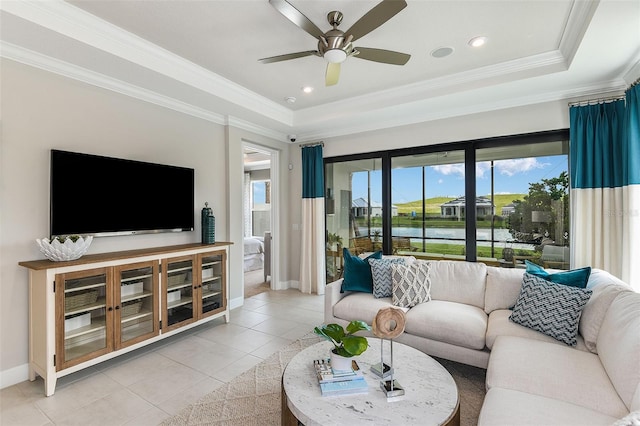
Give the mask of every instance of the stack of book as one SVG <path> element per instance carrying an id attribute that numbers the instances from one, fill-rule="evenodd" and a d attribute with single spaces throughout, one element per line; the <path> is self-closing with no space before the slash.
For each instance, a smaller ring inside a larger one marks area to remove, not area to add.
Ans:
<path id="1" fill-rule="evenodd" d="M 352 362 L 352 369 L 348 370 L 333 370 L 328 359 L 326 360 L 314 360 L 314 365 L 316 373 L 323 397 L 324 396 L 358 394 L 364 394 L 368 393 L 368 386 L 364 378 L 363 373 L 354 359 Z"/>

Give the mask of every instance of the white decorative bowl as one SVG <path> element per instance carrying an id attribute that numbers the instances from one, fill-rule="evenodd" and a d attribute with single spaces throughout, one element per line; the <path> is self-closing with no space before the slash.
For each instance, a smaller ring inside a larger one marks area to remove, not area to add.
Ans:
<path id="1" fill-rule="evenodd" d="M 70 238 L 66 238 L 62 244 L 56 237 L 51 242 L 48 238 L 36 239 L 41 251 L 49 260 L 56 261 L 65 261 L 74 260 L 79 258 L 86 253 L 92 241 L 93 236 L 89 236 L 85 237 L 79 237 L 74 243 Z"/>

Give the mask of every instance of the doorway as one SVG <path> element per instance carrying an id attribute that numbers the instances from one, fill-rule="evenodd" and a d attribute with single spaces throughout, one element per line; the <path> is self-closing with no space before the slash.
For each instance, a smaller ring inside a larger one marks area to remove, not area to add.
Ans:
<path id="1" fill-rule="evenodd" d="M 276 200 L 272 176 L 274 162 L 272 157 L 273 153 L 265 148 L 244 142 L 243 151 L 244 178 L 243 193 L 243 248 L 244 294 L 245 298 L 267 291 L 272 288 L 272 266 L 273 240 L 272 236 L 274 211 L 272 200 Z"/>

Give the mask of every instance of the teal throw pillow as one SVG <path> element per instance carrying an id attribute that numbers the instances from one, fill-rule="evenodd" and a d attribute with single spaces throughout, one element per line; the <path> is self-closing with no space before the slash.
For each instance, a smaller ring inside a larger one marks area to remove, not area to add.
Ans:
<path id="1" fill-rule="evenodd" d="M 372 293 L 373 291 L 373 285 L 371 269 L 368 260 L 371 259 L 382 259 L 382 252 L 378 251 L 363 259 L 357 256 L 351 255 L 347 248 L 343 248 L 344 268 L 343 282 L 341 288 L 341 293 L 345 291 L 352 291 Z"/>
<path id="2" fill-rule="evenodd" d="M 581 288 L 586 288 L 591 271 L 591 267 L 587 267 L 573 270 L 554 273 L 550 273 L 540 266 L 525 259 L 526 267 L 526 272 L 552 282 L 569 286 Z"/>

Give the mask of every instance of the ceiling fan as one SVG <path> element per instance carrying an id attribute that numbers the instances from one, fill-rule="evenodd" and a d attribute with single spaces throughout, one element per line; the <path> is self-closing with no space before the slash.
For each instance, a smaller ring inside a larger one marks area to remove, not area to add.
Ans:
<path id="1" fill-rule="evenodd" d="M 332 11 L 328 13 L 327 20 L 333 28 L 326 32 L 322 32 L 317 26 L 298 10 L 285 0 L 269 0 L 270 4 L 289 20 L 318 40 L 318 49 L 258 59 L 263 63 L 270 63 L 294 59 L 313 55 L 322 57 L 328 62 L 325 79 L 325 84 L 329 86 L 337 84 L 340 73 L 340 64 L 351 56 L 363 59 L 387 64 L 404 65 L 410 58 L 409 54 L 388 50 L 353 46 L 353 42 L 374 30 L 386 22 L 407 6 L 406 0 L 383 0 L 363 16 L 346 31 L 342 31 L 337 28 L 343 20 L 343 14 L 339 11 Z"/>

